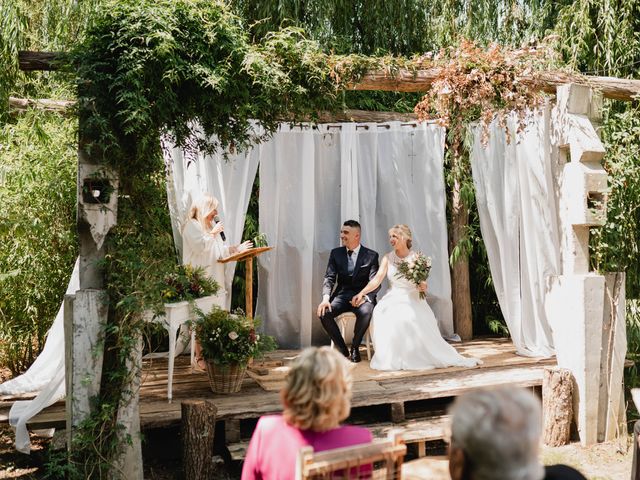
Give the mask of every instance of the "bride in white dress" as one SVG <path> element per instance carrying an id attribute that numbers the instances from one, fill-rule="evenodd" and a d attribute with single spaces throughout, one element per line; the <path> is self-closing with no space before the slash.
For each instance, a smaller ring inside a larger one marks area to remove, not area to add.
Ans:
<path id="1" fill-rule="evenodd" d="M 482 362 L 478 359 L 465 357 L 460 354 L 442 338 L 436 319 L 428 303 L 420 298 L 419 293 L 427 291 L 426 281 L 418 286 L 406 279 L 397 277 L 397 265 L 404 260 L 410 261 L 416 254 L 411 249 L 411 232 L 407 225 L 396 225 L 389 230 L 389 241 L 394 250 L 383 257 L 377 274 L 361 292 L 353 298 L 352 302 L 358 304 L 365 295 L 378 287 L 386 276 L 391 287 L 374 308 L 372 319 L 372 336 L 375 352 L 370 365 L 373 370 L 418 370 L 457 366 L 472 367 Z"/>

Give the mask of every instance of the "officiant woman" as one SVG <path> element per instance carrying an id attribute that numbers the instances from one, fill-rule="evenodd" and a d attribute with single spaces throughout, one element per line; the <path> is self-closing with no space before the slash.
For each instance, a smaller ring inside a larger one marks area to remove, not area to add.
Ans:
<path id="1" fill-rule="evenodd" d="M 223 223 L 214 221 L 218 214 L 219 201 L 214 197 L 206 193 L 193 200 L 187 216 L 182 226 L 183 252 L 183 264 L 195 267 L 202 267 L 207 275 L 212 278 L 219 284 L 220 288 L 216 296 L 214 303 L 222 308 L 226 308 L 228 292 L 225 288 L 225 264 L 217 262 L 218 260 L 253 247 L 249 240 L 234 246 L 227 246 L 224 238 L 224 228 Z M 200 345 L 196 342 L 195 349 L 195 354 L 197 365 L 193 366 L 199 370 L 204 370 L 205 364 L 202 358 Z"/>

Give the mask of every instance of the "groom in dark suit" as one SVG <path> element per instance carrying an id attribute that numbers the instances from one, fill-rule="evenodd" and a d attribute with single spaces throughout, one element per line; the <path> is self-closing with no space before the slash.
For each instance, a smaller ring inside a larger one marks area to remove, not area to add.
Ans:
<path id="1" fill-rule="evenodd" d="M 368 295 L 358 305 L 352 302 L 354 296 L 361 291 L 376 274 L 379 267 L 378 253 L 365 247 L 360 244 L 361 228 L 359 223 L 353 219 L 344 222 L 340 234 L 342 246 L 332 250 L 330 256 L 323 284 L 323 299 L 317 310 L 317 314 L 320 318 L 323 326 L 339 350 L 353 362 L 360 362 L 359 346 L 369 325 L 379 287 Z M 346 312 L 353 312 L 356 316 L 351 353 L 348 351 L 345 341 L 340 332 L 335 320 L 337 316 Z"/>

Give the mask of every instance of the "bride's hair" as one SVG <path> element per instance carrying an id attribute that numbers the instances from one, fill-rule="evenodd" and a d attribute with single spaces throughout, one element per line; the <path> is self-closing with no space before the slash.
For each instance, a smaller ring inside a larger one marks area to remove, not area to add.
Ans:
<path id="1" fill-rule="evenodd" d="M 395 231 L 401 235 L 405 239 L 407 247 L 410 249 L 412 246 L 412 234 L 410 228 L 405 224 L 397 224 L 392 227 L 389 232 Z"/>

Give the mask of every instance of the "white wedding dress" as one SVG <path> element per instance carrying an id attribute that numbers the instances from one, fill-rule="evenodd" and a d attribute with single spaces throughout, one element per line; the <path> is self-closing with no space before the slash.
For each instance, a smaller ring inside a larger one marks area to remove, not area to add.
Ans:
<path id="1" fill-rule="evenodd" d="M 387 277 L 390 288 L 374 309 L 371 322 L 372 336 L 375 351 L 370 365 L 373 370 L 422 370 L 454 366 L 472 367 L 482 362 L 477 359 L 462 356 L 442 338 L 436 319 L 428 303 L 420 297 L 415 284 L 403 278 L 398 278 L 396 265 L 400 260 L 393 251 L 387 255 L 388 265 Z M 404 260 L 410 260 L 415 253 L 411 252 Z"/>

